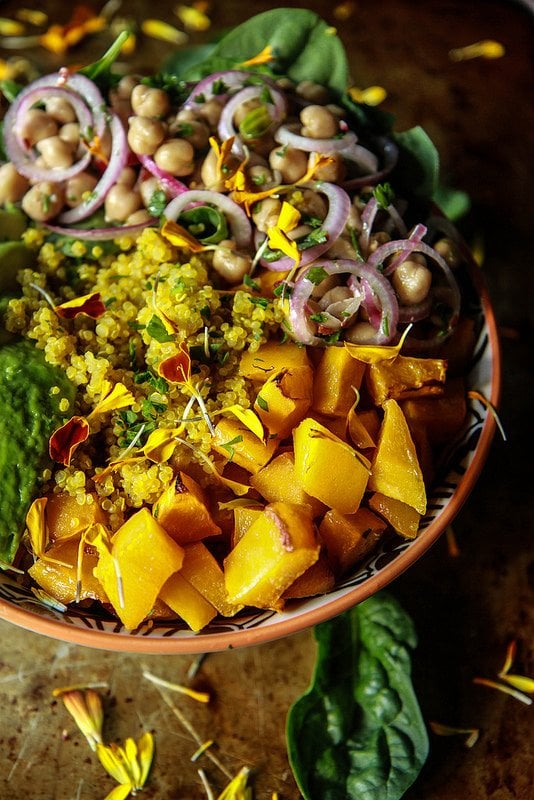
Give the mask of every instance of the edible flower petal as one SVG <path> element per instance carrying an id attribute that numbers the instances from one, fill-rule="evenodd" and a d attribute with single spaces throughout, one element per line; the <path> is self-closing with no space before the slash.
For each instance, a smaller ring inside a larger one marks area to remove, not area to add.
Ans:
<path id="1" fill-rule="evenodd" d="M 412 326 L 410 324 L 404 331 L 397 345 L 376 345 L 356 344 L 345 341 L 344 346 L 352 357 L 367 364 L 376 364 L 384 360 L 393 360 L 399 355 L 406 338 Z"/>
<path id="2" fill-rule="evenodd" d="M 206 692 L 200 692 L 183 685 L 170 682 L 160 678 L 147 670 L 144 670 L 142 674 L 144 678 L 157 685 L 187 696 L 201 703 L 209 703 L 212 697 Z"/>
<path id="3" fill-rule="evenodd" d="M 387 96 L 387 92 L 383 86 L 374 85 L 361 90 L 357 87 L 351 87 L 348 91 L 350 98 L 356 102 L 372 106 L 377 106 L 385 100 Z"/>
<path id="4" fill-rule="evenodd" d="M 296 267 L 300 262 L 301 255 L 296 242 L 287 235 L 296 228 L 300 219 L 300 212 L 288 202 L 284 201 L 279 216 L 277 224 L 269 228 L 267 232 L 269 246 L 274 250 L 280 250 L 286 255 L 293 259 Z"/>
<path id="5" fill-rule="evenodd" d="M 240 63 L 238 66 L 243 68 L 248 67 L 261 65 L 265 64 L 270 63 L 275 60 L 275 56 L 273 52 L 272 46 L 268 44 L 256 55 Z"/>
<path id="6" fill-rule="evenodd" d="M 183 424 L 177 428 L 159 428 L 153 431 L 149 436 L 142 450 L 145 456 L 152 462 L 162 464 L 170 459 L 178 443 L 176 437 L 182 433 L 184 426 Z"/>
<path id="7" fill-rule="evenodd" d="M 53 433 L 49 441 L 49 453 L 52 460 L 69 467 L 74 452 L 79 445 L 88 439 L 90 430 L 88 421 L 83 417 L 75 415 Z"/>
<path id="8" fill-rule="evenodd" d="M 105 18 L 95 14 L 93 10 L 84 5 L 77 5 L 74 9 L 70 20 L 64 25 L 52 24 L 48 30 L 39 37 L 39 43 L 45 48 L 58 55 L 62 55 L 70 48 L 76 45 L 87 35 L 105 29 L 107 22 Z"/>
<path id="9" fill-rule="evenodd" d="M 197 31 L 203 31 L 208 30 L 211 24 L 211 20 L 202 8 L 199 8 L 198 5 L 188 6 L 179 4 L 174 10 L 174 12 L 186 29 Z"/>
<path id="10" fill-rule="evenodd" d="M 434 721 L 430 721 L 429 726 L 436 735 L 446 736 L 461 735 L 466 735 L 465 745 L 469 748 L 473 747 L 478 740 L 480 735 L 480 730 L 475 728 L 461 728 L 447 725 Z"/>
<path id="11" fill-rule="evenodd" d="M 71 715 L 93 751 L 96 751 L 98 746 L 102 744 L 103 709 L 101 699 L 99 695 L 94 689 L 89 688 L 84 690 L 65 690 L 61 692 L 61 698 L 67 710 Z"/>
<path id="12" fill-rule="evenodd" d="M 97 744 L 96 751 L 99 759 L 106 772 L 121 785 L 107 795 L 106 800 L 117 800 L 121 798 L 126 799 L 130 793 L 134 795 L 144 787 L 149 774 L 153 759 L 154 751 L 154 736 L 149 732 L 145 732 L 136 743 L 132 737 L 127 738 L 123 746 L 115 743 L 109 745 Z"/>
<path id="13" fill-rule="evenodd" d="M 94 292 L 66 302 L 59 305 L 55 306 L 55 311 L 57 315 L 65 319 L 75 319 L 79 314 L 84 314 L 92 318 L 97 319 L 105 313 L 106 307 L 102 300 L 99 292 Z"/>
<path id="14" fill-rule="evenodd" d="M 26 525 L 33 554 L 40 558 L 44 555 L 47 543 L 47 530 L 45 514 L 45 510 L 47 503 L 47 497 L 42 497 L 34 500 L 31 505 L 26 516 Z"/>
<path id="15" fill-rule="evenodd" d="M 179 352 L 159 363 L 158 370 L 158 374 L 171 383 L 188 383 L 191 378 L 191 359 L 188 348 L 186 343 L 182 341 L 179 345 Z"/>
<path id="16" fill-rule="evenodd" d="M 481 677 L 474 677 L 473 683 L 495 689 L 511 696 L 527 705 L 532 705 L 532 699 L 522 692 L 502 683 Z"/>
<path id="17" fill-rule="evenodd" d="M 472 44 L 462 47 L 453 49 L 449 51 L 449 56 L 452 61 L 462 61 L 476 58 L 493 59 L 499 58 L 505 55 L 505 48 L 500 42 L 488 39 L 476 42 Z"/>
<path id="18" fill-rule="evenodd" d="M 125 385 L 119 382 L 114 385 L 109 381 L 105 380 L 102 385 L 102 395 L 100 400 L 88 417 L 88 419 L 98 414 L 108 413 L 108 412 L 129 407 L 135 402 L 135 398 L 131 392 L 127 389 Z"/>
<path id="19" fill-rule="evenodd" d="M 223 413 L 227 412 L 232 414 L 238 418 L 257 438 L 263 441 L 265 437 L 265 433 L 260 418 L 250 409 L 246 409 L 237 403 L 223 408 L 218 413 Z"/>
<path id="20" fill-rule="evenodd" d="M 498 677 L 516 689 L 528 693 L 534 693 L 534 679 L 526 676 L 515 674 L 510 674 L 509 670 L 511 669 L 517 650 L 517 643 L 513 639 L 509 644 L 507 650 L 504 664 L 500 672 L 498 673 Z"/>
<path id="21" fill-rule="evenodd" d="M 171 243 L 172 245 L 189 249 L 192 253 L 200 253 L 207 249 L 206 246 L 202 244 L 183 227 L 174 221 L 170 220 L 166 220 L 161 229 L 161 235 Z"/>
<path id="22" fill-rule="evenodd" d="M 142 21 L 141 26 L 142 33 L 152 38 L 173 44 L 181 45 L 188 41 L 188 37 L 186 33 L 163 21 L 158 19 L 149 18 Z"/>

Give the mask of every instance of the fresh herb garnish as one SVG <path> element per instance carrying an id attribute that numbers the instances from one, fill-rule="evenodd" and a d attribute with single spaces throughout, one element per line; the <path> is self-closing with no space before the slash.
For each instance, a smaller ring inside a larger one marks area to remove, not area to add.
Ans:
<path id="1" fill-rule="evenodd" d="M 315 285 L 318 285 L 329 276 L 326 270 L 322 267 L 312 267 L 307 271 L 306 276 L 307 280 L 308 280 Z"/>
<path id="2" fill-rule="evenodd" d="M 165 327 L 165 326 L 161 319 L 157 315 L 153 315 L 146 327 L 147 333 L 153 338 L 160 343 L 162 343 L 174 341 L 174 335 L 170 334 Z"/>
<path id="3" fill-rule="evenodd" d="M 155 190 L 151 196 L 148 204 L 147 209 L 150 215 L 154 217 L 161 217 L 168 203 L 168 201 L 165 192 L 161 190 Z"/>

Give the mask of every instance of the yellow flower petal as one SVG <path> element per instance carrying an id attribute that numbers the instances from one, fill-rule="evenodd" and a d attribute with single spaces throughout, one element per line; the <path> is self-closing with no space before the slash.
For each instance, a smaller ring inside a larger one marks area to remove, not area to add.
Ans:
<path id="1" fill-rule="evenodd" d="M 133 788 L 131 784 L 127 783 L 125 784 L 121 784 L 117 786 L 112 790 L 106 796 L 104 800 L 127 800 L 131 793 Z"/>
<path id="2" fill-rule="evenodd" d="M 237 403 L 236 404 L 222 408 L 218 413 L 222 413 L 229 412 L 235 416 L 259 439 L 263 441 L 265 437 L 265 432 L 260 419 L 251 409 L 245 409 Z"/>
<path id="3" fill-rule="evenodd" d="M 161 428 L 157 429 L 150 434 L 142 450 L 145 456 L 151 461 L 155 463 L 164 463 L 170 459 L 174 452 L 178 443 L 176 437 L 181 434 L 186 424 L 182 424 L 179 428 Z"/>
<path id="4" fill-rule="evenodd" d="M 135 403 L 135 398 L 131 392 L 120 382 L 116 383 L 113 387 L 109 381 L 103 381 L 103 388 L 102 397 L 89 416 L 88 419 L 98 414 L 108 413 L 108 412 L 128 407 Z"/>
<path id="5" fill-rule="evenodd" d="M 449 58 L 454 61 L 462 61 L 476 58 L 493 59 L 499 58 L 505 56 L 505 48 L 500 42 L 493 40 L 483 40 L 466 46 L 449 50 Z"/>
<path id="6" fill-rule="evenodd" d="M 300 212 L 292 205 L 286 201 L 283 201 L 277 224 L 278 227 L 286 233 L 296 228 L 300 220 Z"/>
<path id="7" fill-rule="evenodd" d="M 144 678 L 157 685 L 187 696 L 201 703 L 209 703 L 211 699 L 210 695 L 206 692 L 200 692 L 183 685 L 170 682 L 158 677 L 150 672 L 146 670 L 142 673 Z"/>
<path id="8" fill-rule="evenodd" d="M 26 8 L 19 8 L 16 13 L 17 18 L 22 21 L 37 27 L 46 25 L 48 20 L 48 15 L 44 12 L 36 9 Z"/>
<path id="9" fill-rule="evenodd" d="M 189 6 L 179 5 L 173 11 L 183 24 L 185 28 L 195 31 L 204 31 L 210 28 L 211 21 L 207 14 L 201 9 Z"/>
<path id="10" fill-rule="evenodd" d="M 33 554 L 40 558 L 44 556 L 48 539 L 45 512 L 47 501 L 46 496 L 33 501 L 26 516 L 26 525 Z"/>
<path id="11" fill-rule="evenodd" d="M 140 738 L 138 742 L 138 757 L 141 769 L 140 786 L 144 786 L 148 778 L 153 760 L 154 752 L 154 736 L 149 732 L 145 732 Z"/>
<path id="12" fill-rule="evenodd" d="M 507 673 L 498 676 L 511 686 L 523 692 L 530 693 L 534 693 L 534 679 L 527 676 Z"/>
<path id="13" fill-rule="evenodd" d="M 250 769 L 244 766 L 239 772 L 219 795 L 218 800 L 250 800 L 252 796 L 250 788 L 247 786 Z"/>
<path id="14" fill-rule="evenodd" d="M 375 364 L 381 361 L 396 358 L 399 354 L 406 338 L 412 326 L 410 324 L 405 330 L 397 345 L 374 345 L 356 344 L 345 341 L 344 346 L 352 357 L 367 364 Z"/>
<path id="15" fill-rule="evenodd" d="M 6 18 L 0 18 L 0 36 L 19 36 L 24 34 L 25 28 L 23 24 L 14 20 Z"/>
<path id="16" fill-rule="evenodd" d="M 97 750 L 98 746 L 102 743 L 102 735 L 103 713 L 101 700 L 99 695 L 93 689 L 89 689 L 83 692 L 75 690 L 61 695 L 65 707 L 71 715 L 79 729 L 85 737 L 92 750 Z"/>
<path id="17" fill-rule="evenodd" d="M 247 67 L 265 64 L 274 61 L 275 57 L 271 45 L 266 45 L 259 53 L 251 58 L 242 62 L 237 66 L 243 67 Z"/>
<path id="18" fill-rule="evenodd" d="M 110 745 L 98 744 L 96 748 L 96 752 L 100 762 L 107 773 L 119 783 L 131 786 L 131 780 L 122 758 L 120 749 L 114 744 Z"/>
<path id="19" fill-rule="evenodd" d="M 148 18 L 142 21 L 141 26 L 141 31 L 149 37 L 173 44 L 181 45 L 188 41 L 188 35 L 171 25 L 161 20 Z"/>
<path id="20" fill-rule="evenodd" d="M 441 723 L 433 721 L 429 721 L 429 726 L 436 735 L 446 736 L 459 735 L 466 735 L 465 745 L 470 748 L 477 742 L 480 734 L 480 730 L 473 728 L 461 728 L 445 725 Z"/>
<path id="21" fill-rule="evenodd" d="M 385 100 L 387 96 L 387 92 L 383 86 L 374 85 L 363 89 L 356 87 L 351 87 L 348 91 L 349 96 L 356 102 L 365 104 L 371 106 L 377 106 Z"/>
<path id="22" fill-rule="evenodd" d="M 504 684 L 484 678 L 477 677 L 473 679 L 473 683 L 495 689 L 511 696 L 527 705 L 532 705 L 532 699 L 522 692 Z"/>
<path id="23" fill-rule="evenodd" d="M 174 221 L 170 220 L 166 220 L 161 229 L 161 235 L 168 240 L 174 246 L 190 249 L 192 253 L 199 253 L 205 251 L 207 247 L 203 245 L 183 227 Z"/>
<path id="24" fill-rule="evenodd" d="M 274 250 L 279 250 L 294 261 L 296 267 L 300 262 L 301 255 L 296 242 L 290 239 L 285 232 L 279 226 L 272 226 L 267 232 L 269 247 Z"/>

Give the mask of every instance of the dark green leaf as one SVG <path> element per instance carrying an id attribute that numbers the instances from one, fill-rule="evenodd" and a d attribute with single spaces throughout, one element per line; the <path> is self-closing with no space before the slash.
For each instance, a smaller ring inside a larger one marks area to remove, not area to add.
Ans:
<path id="1" fill-rule="evenodd" d="M 425 200 L 431 198 L 437 189 L 439 173 L 439 156 L 435 146 L 423 128 L 417 126 L 406 131 L 394 134 L 394 138 L 399 148 L 399 159 L 391 177 L 392 183 L 396 186 L 400 186 L 402 191 L 409 195 Z"/>
<path id="2" fill-rule="evenodd" d="M 146 327 L 147 333 L 153 338 L 160 343 L 169 342 L 174 340 L 174 336 L 168 333 L 161 319 L 154 314 Z"/>
<path id="3" fill-rule="evenodd" d="M 439 207 L 444 214 L 452 221 L 457 221 L 467 214 L 470 209 L 471 205 L 470 197 L 466 192 L 443 185 L 439 185 L 434 193 L 432 199 Z"/>
<path id="4" fill-rule="evenodd" d="M 323 267 L 311 267 L 307 272 L 305 277 L 311 282 L 315 285 L 319 284 L 328 277 L 328 273 L 326 271 Z"/>
<path id="5" fill-rule="evenodd" d="M 192 208 L 181 213 L 177 221 L 193 236 L 199 240 L 202 244 L 216 244 L 228 238 L 228 228 L 226 220 L 223 214 L 217 209 L 210 206 L 205 205 Z"/>
<path id="6" fill-rule="evenodd" d="M 315 628 L 318 650 L 313 682 L 307 692 L 293 704 L 288 715 L 287 728 L 288 755 L 298 786 L 305 800 L 398 800 L 415 780 L 428 755 L 428 737 L 411 681 L 410 651 L 417 643 L 412 621 L 393 597 L 386 593 L 380 593 L 334 619 Z"/>
<path id="7" fill-rule="evenodd" d="M 151 196 L 148 204 L 147 209 L 150 215 L 154 217 L 160 217 L 163 213 L 168 203 L 168 201 L 165 192 L 161 190 L 156 190 Z"/>

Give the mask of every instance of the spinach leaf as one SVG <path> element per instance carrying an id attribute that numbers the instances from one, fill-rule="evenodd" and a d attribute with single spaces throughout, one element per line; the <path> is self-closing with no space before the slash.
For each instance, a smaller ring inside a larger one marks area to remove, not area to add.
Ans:
<path id="1" fill-rule="evenodd" d="M 430 199 L 438 188 L 439 168 L 439 153 L 428 135 L 421 126 L 416 126 L 406 131 L 395 133 L 393 137 L 399 148 L 399 157 L 398 162 L 390 178 L 393 184 L 400 187 L 406 193 L 422 199 Z"/>
<path id="2" fill-rule="evenodd" d="M 412 621 L 390 594 L 380 593 L 340 616 L 317 627 L 315 631 L 318 647 L 316 666 L 311 686 L 290 708 L 287 723 L 288 756 L 296 781 L 305 800 L 398 800 L 415 780 L 428 754 L 428 738 L 411 682 L 410 649 L 416 646 L 416 636 Z"/>

